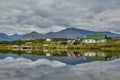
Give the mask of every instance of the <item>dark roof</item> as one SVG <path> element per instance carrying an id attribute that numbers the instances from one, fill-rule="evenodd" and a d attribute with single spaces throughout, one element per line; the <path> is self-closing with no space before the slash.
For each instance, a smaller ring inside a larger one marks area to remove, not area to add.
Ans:
<path id="1" fill-rule="evenodd" d="M 89 34 L 91 35 L 86 35 L 86 37 L 84 38 L 89 39 L 99 39 L 97 40 L 101 39 L 105 39 L 106 37 L 106 35 L 102 34 Z"/>

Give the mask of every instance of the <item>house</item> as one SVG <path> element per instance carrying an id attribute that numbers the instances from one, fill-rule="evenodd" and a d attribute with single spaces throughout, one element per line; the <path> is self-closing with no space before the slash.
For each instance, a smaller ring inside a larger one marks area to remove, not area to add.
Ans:
<path id="1" fill-rule="evenodd" d="M 81 40 L 80 37 L 76 37 L 76 39 L 74 40 L 80 41 Z"/>
<path id="2" fill-rule="evenodd" d="M 81 40 L 80 37 L 76 37 L 76 38 L 72 40 L 68 40 L 67 43 L 67 45 L 79 45 Z"/>
<path id="3" fill-rule="evenodd" d="M 57 45 L 59 46 L 63 43 L 60 41 L 56 43 L 58 44 Z"/>
<path id="4" fill-rule="evenodd" d="M 85 39 L 84 38 L 83 43 L 96 43 L 96 40 L 94 39 Z"/>
<path id="5" fill-rule="evenodd" d="M 106 35 L 102 34 L 89 34 L 91 35 L 86 35 L 83 41 L 81 42 L 86 43 L 97 43 L 106 42 Z"/>
<path id="6" fill-rule="evenodd" d="M 45 40 L 48 42 L 52 41 L 52 39 L 48 38 Z"/>

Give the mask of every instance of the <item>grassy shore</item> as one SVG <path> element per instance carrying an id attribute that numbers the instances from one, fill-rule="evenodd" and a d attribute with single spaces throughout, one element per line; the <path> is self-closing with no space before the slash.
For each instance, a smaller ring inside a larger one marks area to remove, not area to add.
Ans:
<path id="1" fill-rule="evenodd" d="M 32 44 L 28 46 L 30 46 L 30 49 L 34 50 L 37 49 L 59 49 L 63 50 L 67 49 L 72 50 L 93 50 L 108 51 L 120 51 L 120 47 L 119 49 L 120 45 L 120 39 L 107 39 L 107 41 L 103 43 L 99 43 L 87 44 L 83 43 L 79 45 L 64 45 L 58 46 L 57 43 L 58 41 L 62 41 L 63 40 L 63 41 L 67 41 L 67 39 L 60 39 L 61 40 L 58 39 L 54 39 L 54 40 L 50 42 L 46 42 L 45 39 L 41 39 L 43 40 L 38 40 L 24 41 L 19 40 L 17 41 L 11 41 L 13 42 L 6 41 L 0 42 L 0 50 L 13 50 L 14 49 L 13 45 L 15 45 L 19 46 L 23 45 L 27 42 L 32 42 Z M 49 44 L 46 46 L 42 46 L 45 44 Z"/>
<path id="2" fill-rule="evenodd" d="M 107 41 L 103 43 L 99 43 L 85 44 L 85 43 L 78 45 L 68 45 L 56 46 L 58 45 L 53 46 L 49 46 L 48 48 L 53 49 L 64 49 L 77 50 L 94 50 L 107 51 L 120 51 L 120 40 L 118 39 L 107 39 Z"/>

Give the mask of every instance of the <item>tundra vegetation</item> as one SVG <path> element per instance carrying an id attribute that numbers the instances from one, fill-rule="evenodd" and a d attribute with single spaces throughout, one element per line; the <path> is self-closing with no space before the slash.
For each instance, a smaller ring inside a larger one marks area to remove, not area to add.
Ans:
<path id="1" fill-rule="evenodd" d="M 31 50 L 40 49 L 38 50 L 43 49 L 59 49 L 63 50 L 67 49 L 72 50 L 93 50 L 108 51 L 120 51 L 120 38 L 108 38 L 107 37 L 106 42 L 98 43 L 82 43 L 82 39 L 76 43 L 72 44 L 67 44 L 68 39 L 69 40 L 73 40 L 75 39 L 61 38 L 56 38 L 54 39 L 50 40 L 52 41 L 46 41 L 46 39 L 30 40 L 24 40 L 8 41 L 1 41 L 0 44 L 0 50 L 10 50 L 14 49 L 14 47 L 15 45 L 19 47 L 21 47 L 21 45 L 25 46 L 27 42 L 31 42 L 32 43 L 26 46 L 30 46 L 30 48 Z M 57 43 L 61 42 L 61 44 L 59 44 Z M 48 45 L 45 45 L 46 44 Z"/>

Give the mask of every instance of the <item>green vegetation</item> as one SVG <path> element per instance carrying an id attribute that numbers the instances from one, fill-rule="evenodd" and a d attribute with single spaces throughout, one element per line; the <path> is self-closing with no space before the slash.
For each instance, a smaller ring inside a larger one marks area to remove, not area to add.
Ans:
<path id="1" fill-rule="evenodd" d="M 37 50 L 44 49 L 50 49 L 48 50 L 53 49 L 61 49 L 66 50 L 64 49 L 75 50 L 93 50 L 108 51 L 120 51 L 120 39 L 118 38 L 107 38 L 106 42 L 100 43 L 88 43 L 90 44 L 86 43 L 80 43 L 79 45 L 69 44 L 65 44 L 59 45 L 56 43 L 60 42 L 64 42 L 64 43 L 70 39 L 62 38 L 55 38 L 57 39 L 52 39 L 52 41 L 46 41 L 45 39 L 33 40 L 29 40 L 23 41 L 25 40 L 10 41 L 1 41 L 0 44 L 0 50 L 11 50 L 16 48 L 17 50 L 20 46 L 21 48 L 21 45 L 26 46 L 30 46 L 30 49 L 34 50 L 39 49 Z M 26 44 L 27 42 L 31 42 L 31 44 Z M 71 40 L 73 40 L 72 38 Z"/>
<path id="2" fill-rule="evenodd" d="M 49 47 L 52 49 L 64 49 L 77 50 L 94 50 L 107 51 L 120 51 L 120 47 L 119 49 L 120 45 L 120 39 L 118 39 L 112 38 L 114 39 L 110 38 L 112 39 L 108 38 L 106 42 L 102 43 L 88 43 L 90 44 L 86 43 L 83 43 L 79 45 L 63 45 L 57 46 L 59 45 L 51 46 Z"/>

